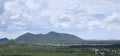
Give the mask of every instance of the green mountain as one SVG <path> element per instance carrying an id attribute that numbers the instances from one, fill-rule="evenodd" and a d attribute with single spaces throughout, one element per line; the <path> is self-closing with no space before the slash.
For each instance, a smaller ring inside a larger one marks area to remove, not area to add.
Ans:
<path id="1" fill-rule="evenodd" d="M 71 44 L 76 43 L 77 44 L 78 43 L 82 43 L 84 40 L 74 35 L 70 34 L 63 33 L 59 33 L 51 31 L 52 32 L 50 32 L 46 34 L 38 34 L 26 33 L 20 36 L 16 39 L 14 40 L 18 43 L 25 44 L 39 44 L 37 45 L 44 44 L 68 44 L 73 43 Z"/>
<path id="2" fill-rule="evenodd" d="M 10 39 L 6 38 L 2 38 L 1 40 L 0 38 L 0 43 L 6 42 Z"/>

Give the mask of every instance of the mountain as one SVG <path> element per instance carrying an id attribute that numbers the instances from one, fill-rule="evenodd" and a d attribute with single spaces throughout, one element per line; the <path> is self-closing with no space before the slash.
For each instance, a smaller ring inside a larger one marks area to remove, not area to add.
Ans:
<path id="1" fill-rule="evenodd" d="M 0 38 L 0 42 L 7 42 L 9 40 L 6 38 L 2 38 L 1 40 Z"/>
<path id="2" fill-rule="evenodd" d="M 59 33 L 52 31 L 46 34 L 38 34 L 26 33 L 22 35 L 15 39 L 15 40 L 17 43 L 28 44 L 39 44 L 37 45 L 42 44 L 62 44 L 75 43 L 82 43 L 84 40 L 74 35 L 70 34 L 63 33 Z"/>

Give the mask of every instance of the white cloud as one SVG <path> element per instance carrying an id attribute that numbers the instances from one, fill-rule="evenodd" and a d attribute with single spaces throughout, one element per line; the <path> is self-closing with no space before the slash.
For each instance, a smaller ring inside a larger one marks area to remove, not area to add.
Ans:
<path id="1" fill-rule="evenodd" d="M 104 29 L 105 27 L 104 23 L 100 21 L 96 20 L 92 21 L 89 21 L 89 22 L 88 26 L 90 30 L 99 29 Z"/>
<path id="2" fill-rule="evenodd" d="M 120 14 L 115 12 L 113 12 L 110 16 L 109 14 L 105 20 L 106 21 L 111 22 L 118 23 L 120 22 Z M 119 22 L 117 22 L 117 21 L 118 21 Z"/>
<path id="3" fill-rule="evenodd" d="M 15 19 L 20 17 L 20 15 L 18 14 L 11 16 L 10 19 Z"/>
<path id="4" fill-rule="evenodd" d="M 112 13 L 112 14 L 107 16 L 104 21 L 106 22 L 106 25 L 107 29 L 112 30 L 116 30 L 120 31 L 119 28 L 120 30 L 120 14 L 118 13 L 114 13 L 116 12 Z"/>
<path id="5" fill-rule="evenodd" d="M 120 5 L 119 5 L 115 3 L 117 1 L 112 2 L 110 2 L 114 0 L 91 0 L 93 1 L 89 0 L 10 0 L 12 1 L 7 1 L 5 2 L 4 11 L 0 17 L 0 31 L 9 32 L 14 30 L 18 32 L 21 31 L 29 31 L 40 30 L 45 28 L 46 29 L 52 30 L 56 29 L 56 31 L 60 31 L 60 29 L 65 30 L 65 31 L 69 30 L 68 32 L 76 30 L 79 31 L 79 30 L 84 31 L 95 31 L 94 34 L 98 30 L 105 30 L 101 32 L 108 31 L 108 30 L 110 31 L 119 30 L 120 26 L 120 14 L 118 13 L 113 13 L 116 12 L 120 12 Z M 98 33 L 97 35 L 99 35 Z"/>
<path id="6" fill-rule="evenodd" d="M 5 34 L 2 32 L 0 32 L 0 37 L 3 38 L 5 37 Z"/>

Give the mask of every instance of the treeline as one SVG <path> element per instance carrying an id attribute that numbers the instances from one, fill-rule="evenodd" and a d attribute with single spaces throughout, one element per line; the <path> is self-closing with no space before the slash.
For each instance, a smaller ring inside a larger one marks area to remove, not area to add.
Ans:
<path id="1" fill-rule="evenodd" d="M 92 45 L 88 44 L 90 45 L 85 44 L 87 45 L 72 45 L 67 47 L 72 48 L 120 48 L 120 44 L 108 44 L 110 45 L 104 44 L 105 45 L 101 44 L 93 44 L 95 45 L 91 44 Z"/>

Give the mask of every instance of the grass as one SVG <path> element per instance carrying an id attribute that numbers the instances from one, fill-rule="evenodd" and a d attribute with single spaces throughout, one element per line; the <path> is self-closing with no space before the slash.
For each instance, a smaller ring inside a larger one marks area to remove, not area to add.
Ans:
<path id="1" fill-rule="evenodd" d="M 27 46 L 17 45 L 19 46 L 11 47 L 6 47 L 8 46 L 4 47 L 1 47 L 0 50 L 0 56 L 120 56 L 119 52 L 120 54 L 120 49 L 116 48 L 118 49 L 112 48 L 106 48 L 108 49 L 104 48 L 72 48 L 68 46 L 52 46 L 48 45 L 44 46 L 33 46 L 27 45 L 29 46 L 25 45 Z M 95 51 L 96 50 L 98 51 Z"/>

